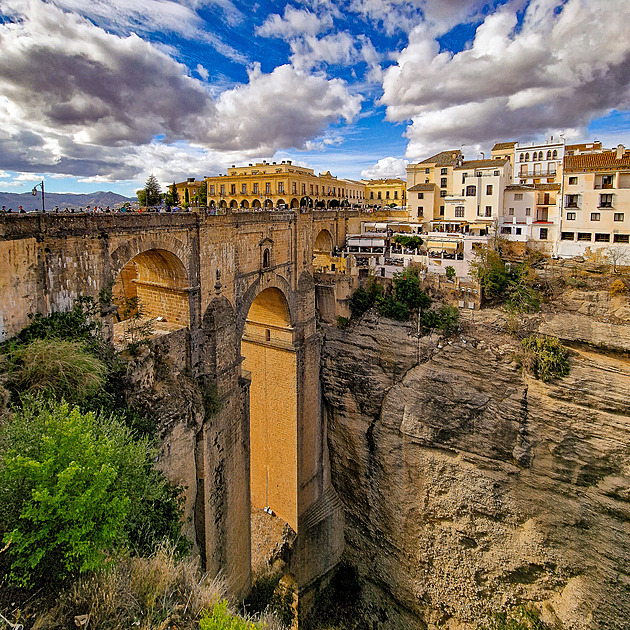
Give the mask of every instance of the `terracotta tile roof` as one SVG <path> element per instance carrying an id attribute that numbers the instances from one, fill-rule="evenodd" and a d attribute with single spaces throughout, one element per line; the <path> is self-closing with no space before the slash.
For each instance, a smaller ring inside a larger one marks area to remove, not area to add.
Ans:
<path id="1" fill-rule="evenodd" d="M 463 157 L 460 150 L 452 150 L 448 151 L 444 151 L 426 159 L 417 164 L 435 164 L 435 166 L 450 166 L 454 165 L 457 161 L 457 159 Z"/>
<path id="2" fill-rule="evenodd" d="M 565 153 L 569 152 L 593 150 L 601 150 L 602 146 L 602 143 L 598 141 L 589 143 L 569 144 L 565 145 Z"/>
<path id="3" fill-rule="evenodd" d="M 578 155 L 570 155 L 565 157 L 564 162 L 564 172 L 596 171 L 601 170 L 607 171 L 618 169 L 625 169 L 630 168 L 630 152 L 626 151 L 620 159 L 617 159 L 617 154 L 616 150 L 599 153 L 590 153 Z"/>
<path id="4" fill-rule="evenodd" d="M 510 141 L 512 142 L 508 142 L 496 143 L 492 149 L 492 151 L 497 151 L 514 148 L 518 142 L 514 141 Z"/>
<path id="5" fill-rule="evenodd" d="M 422 184 L 421 182 L 421 184 L 417 184 L 409 188 L 408 187 L 408 192 L 430 191 L 434 191 L 437 187 L 436 184 L 426 183 Z"/>
<path id="6" fill-rule="evenodd" d="M 502 158 L 500 159 L 492 159 L 478 160 L 464 161 L 460 166 L 456 167 L 456 170 L 468 169 L 485 168 L 489 168 L 503 166 L 510 161 L 506 158 Z"/>

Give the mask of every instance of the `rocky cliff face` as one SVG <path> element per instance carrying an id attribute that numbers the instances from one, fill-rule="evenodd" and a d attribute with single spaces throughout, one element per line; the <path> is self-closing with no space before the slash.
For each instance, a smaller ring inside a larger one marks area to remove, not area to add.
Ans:
<path id="1" fill-rule="evenodd" d="M 465 326 L 463 335 L 447 343 L 435 337 L 418 338 L 413 327 L 367 315 L 347 331 L 325 326 L 322 374 L 334 484 L 346 507 L 346 552 L 362 578 L 364 599 L 375 628 L 474 627 L 485 615 L 521 602 L 535 601 L 545 621 L 572 629 L 628 627 L 630 613 L 630 362 L 626 355 L 577 346 L 572 349 L 570 376 L 546 385 L 523 374 L 515 360 L 519 341 L 502 333 L 501 313 L 481 312 Z M 626 307 L 599 296 L 585 312 L 579 312 L 580 297 L 573 294 L 564 297 L 577 309 L 558 308 L 535 319 L 530 325 L 576 342 L 587 341 L 593 329 L 614 324 L 608 337 L 619 350 L 624 347 Z M 615 322 L 604 321 L 612 306 L 619 316 Z"/>

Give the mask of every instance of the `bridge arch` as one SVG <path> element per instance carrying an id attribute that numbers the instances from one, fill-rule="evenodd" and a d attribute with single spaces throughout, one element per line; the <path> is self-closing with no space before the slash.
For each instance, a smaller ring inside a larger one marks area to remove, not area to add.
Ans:
<path id="1" fill-rule="evenodd" d="M 314 253 L 326 253 L 330 254 L 333 250 L 334 245 L 334 241 L 332 235 L 328 229 L 322 229 L 318 234 L 315 240 L 314 247 Z"/>
<path id="2" fill-rule="evenodd" d="M 113 276 L 115 280 L 112 291 L 114 304 L 118 307 L 117 320 L 128 320 L 140 313 L 142 318 L 157 320 L 159 324 L 157 332 L 164 333 L 190 326 L 191 318 L 190 295 L 190 274 L 184 263 L 191 257 L 184 244 L 168 235 L 158 238 L 138 237 L 116 249 L 111 255 Z M 128 335 L 121 329 L 118 334 L 122 337 Z"/>

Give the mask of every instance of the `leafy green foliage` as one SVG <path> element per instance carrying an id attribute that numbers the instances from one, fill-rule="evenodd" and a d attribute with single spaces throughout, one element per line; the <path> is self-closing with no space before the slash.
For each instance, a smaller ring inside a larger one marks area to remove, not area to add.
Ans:
<path id="1" fill-rule="evenodd" d="M 401 273 L 395 275 L 393 282 L 396 301 L 403 303 L 410 310 L 423 310 L 429 307 L 431 303 L 431 299 L 421 288 L 418 274 L 409 269 L 407 269 Z"/>
<path id="2" fill-rule="evenodd" d="M 284 586 L 281 581 L 282 575 L 280 572 L 276 572 L 268 571 L 263 573 L 256 578 L 252 586 L 252 590 L 244 602 L 244 607 L 248 614 L 259 615 L 266 611 L 272 611 L 277 618 L 286 626 L 290 627 L 294 619 L 293 596 L 293 590 Z"/>
<path id="3" fill-rule="evenodd" d="M 396 300 L 393 296 L 389 295 L 390 296 L 378 296 L 376 300 L 376 304 L 379 314 L 385 317 L 401 321 L 408 321 L 410 314 L 410 308 L 403 302 Z"/>
<path id="4" fill-rule="evenodd" d="M 127 545 L 140 552 L 149 550 L 164 537 L 177 541 L 180 537 L 178 491 L 152 466 L 152 453 L 147 440 L 134 440 L 129 429 L 116 419 L 83 412 L 69 404 L 30 399 L 0 427 L 0 531 L 4 532 L 3 544 L 7 546 L 0 568 L 11 583 L 27 586 L 40 585 L 48 582 L 59 583 L 75 575 L 104 567 L 109 552 Z"/>
<path id="5" fill-rule="evenodd" d="M 211 613 L 205 615 L 200 621 L 200 630 L 256 630 L 265 627 L 261 624 L 255 623 L 238 616 L 234 615 L 229 611 L 227 601 L 224 600 L 214 605 Z"/>
<path id="6" fill-rule="evenodd" d="M 423 243 L 423 239 L 419 236 L 396 235 L 393 239 L 394 242 L 398 244 L 404 248 L 414 249 L 418 249 Z"/>
<path id="7" fill-rule="evenodd" d="M 454 334 L 458 329 L 459 310 L 451 305 L 443 305 L 437 310 L 428 310 L 421 313 L 420 320 L 421 328 L 425 334 L 433 330 L 439 330 L 446 335 Z"/>
<path id="8" fill-rule="evenodd" d="M 124 298 L 120 306 L 119 312 L 121 317 L 124 321 L 124 329 L 123 333 L 126 344 L 126 350 L 130 356 L 135 357 L 139 356 L 143 347 L 148 345 L 150 337 L 154 333 L 155 321 L 153 318 L 147 318 L 142 303 L 135 297 Z"/>
<path id="9" fill-rule="evenodd" d="M 522 346 L 524 350 L 520 358 L 521 364 L 538 379 L 547 382 L 568 375 L 570 369 L 567 350 L 556 337 L 542 335 L 533 335 L 522 340 Z"/>
<path id="10" fill-rule="evenodd" d="M 350 320 L 349 318 L 341 316 L 337 316 L 337 327 L 342 330 L 346 329 L 348 327 Z"/>
<path id="11" fill-rule="evenodd" d="M 48 339 L 35 339 L 28 344 L 11 346 L 8 353 L 9 389 L 16 394 L 42 394 L 46 396 L 56 396 L 70 402 L 80 402 L 98 393 L 104 386 L 107 374 L 107 367 L 103 361 L 87 350 L 85 343 L 81 342 L 50 338 Z"/>
<path id="12" fill-rule="evenodd" d="M 456 274 L 455 268 L 453 266 L 449 265 L 450 266 L 446 266 L 445 270 L 446 276 L 448 280 L 452 280 L 455 278 Z"/>
<path id="13" fill-rule="evenodd" d="M 375 304 L 376 299 L 382 292 L 382 287 L 375 282 L 372 277 L 365 288 L 359 287 L 352 295 L 349 302 L 349 306 L 353 317 L 359 317 Z"/>

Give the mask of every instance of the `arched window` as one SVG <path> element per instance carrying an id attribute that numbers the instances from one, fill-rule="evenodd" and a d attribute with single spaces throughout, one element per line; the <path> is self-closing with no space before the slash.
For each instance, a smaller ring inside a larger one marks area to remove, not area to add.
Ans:
<path id="1" fill-rule="evenodd" d="M 265 269 L 270 267 L 270 254 L 269 249 L 265 249 L 263 253 L 263 268 Z"/>
<path id="2" fill-rule="evenodd" d="M 554 149 L 552 156 L 553 156 L 552 159 L 557 159 L 558 154 L 556 149 L 555 151 Z"/>
<path id="3" fill-rule="evenodd" d="M 525 154 L 520 154 L 520 162 L 523 162 L 525 158 L 524 155 Z"/>
<path id="4" fill-rule="evenodd" d="M 547 160 L 550 160 L 551 159 L 551 155 L 552 155 L 551 151 L 547 151 Z"/>
<path id="5" fill-rule="evenodd" d="M 527 153 L 525 155 L 525 161 L 529 161 L 530 157 L 530 155 L 531 154 Z"/>

